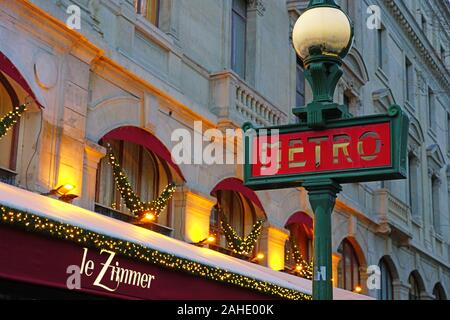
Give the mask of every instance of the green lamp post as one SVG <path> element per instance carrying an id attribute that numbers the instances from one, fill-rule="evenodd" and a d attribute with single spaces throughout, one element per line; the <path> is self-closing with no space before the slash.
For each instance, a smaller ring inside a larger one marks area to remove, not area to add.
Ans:
<path id="1" fill-rule="evenodd" d="M 314 130 L 326 129 L 328 120 L 342 119 L 352 117 L 344 107 L 333 102 L 333 97 L 336 86 L 343 73 L 341 66 L 342 60 L 351 48 L 353 37 L 353 27 L 349 18 L 333 0 L 311 0 L 305 12 L 298 18 L 293 31 L 293 42 L 296 52 L 302 60 L 305 68 L 304 74 L 312 89 L 314 99 L 305 107 L 297 107 L 292 112 L 300 119 L 300 123 Z M 320 300 L 333 300 L 332 280 L 331 215 L 334 207 L 337 194 L 342 188 L 334 179 L 310 179 L 305 181 L 303 185 L 308 192 L 310 203 L 315 215 L 314 238 L 314 260 L 313 299 Z"/>
<path id="2" fill-rule="evenodd" d="M 292 111 L 302 120 L 306 122 L 309 127 L 318 129 L 325 127 L 327 119 L 345 118 L 349 116 L 344 107 L 333 102 L 333 96 L 337 83 L 343 73 L 341 68 L 342 60 L 347 54 L 351 47 L 353 40 L 353 25 L 348 17 L 333 0 L 311 0 L 307 9 L 298 19 L 293 29 L 293 42 L 295 49 L 305 66 L 305 77 L 311 85 L 314 100 L 305 107 L 296 108 Z"/>

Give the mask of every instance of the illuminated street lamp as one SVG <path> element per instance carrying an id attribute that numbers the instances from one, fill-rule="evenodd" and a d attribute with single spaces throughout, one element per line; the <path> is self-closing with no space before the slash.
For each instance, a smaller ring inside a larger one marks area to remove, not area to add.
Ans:
<path id="1" fill-rule="evenodd" d="M 311 0 L 307 9 L 298 19 L 293 29 L 293 44 L 297 53 L 302 60 L 305 68 L 304 74 L 311 86 L 314 100 L 305 107 L 298 106 L 293 111 L 303 124 L 312 129 L 325 129 L 328 120 L 347 118 L 351 117 L 343 106 L 333 102 L 333 97 L 336 86 L 343 73 L 341 66 L 342 60 L 347 54 L 351 47 L 353 40 L 353 27 L 349 18 L 333 0 Z M 308 190 L 309 200 L 315 216 L 314 239 L 314 256 L 313 299 L 322 300 L 329 300 L 333 299 L 332 272 L 332 262 L 331 215 L 334 207 L 337 194 L 341 190 L 341 186 L 334 179 L 306 180 L 303 185 Z"/>
<path id="2" fill-rule="evenodd" d="M 407 143 L 409 119 L 400 106 L 392 105 L 386 114 L 382 114 L 354 117 L 347 111 L 345 106 L 333 102 L 335 88 L 342 74 L 342 60 L 350 50 L 353 39 L 353 29 L 351 21 L 333 0 L 311 0 L 305 12 L 298 18 L 293 31 L 293 43 L 296 51 L 304 65 L 304 74 L 311 86 L 313 97 L 312 102 L 304 106 L 298 106 L 292 110 L 299 119 L 299 123 L 257 128 L 251 123 L 244 123 L 243 127 L 244 133 L 251 129 L 251 134 L 247 134 L 244 141 L 245 151 L 244 177 L 245 185 L 254 190 L 269 190 L 302 186 L 308 191 L 309 201 L 314 214 L 313 300 L 333 300 L 331 218 L 337 195 L 341 190 L 341 183 L 349 183 L 385 180 L 405 179 L 407 175 Z M 270 167 L 274 162 L 277 170 L 267 170 L 266 161 L 270 153 Z M 267 147 L 259 147 L 263 142 Z M 360 285 L 359 292 L 363 292 Z"/>
<path id="3" fill-rule="evenodd" d="M 307 9 L 298 19 L 293 30 L 293 44 L 297 53 L 302 60 L 305 67 L 305 77 L 311 85 L 314 100 L 304 108 L 298 106 L 292 111 L 311 128 L 324 128 L 326 120 L 346 117 L 350 116 L 344 107 L 333 102 L 333 96 L 337 83 L 343 73 L 341 68 L 342 60 L 347 54 L 351 47 L 353 40 L 353 25 L 348 17 L 333 0 L 311 0 Z"/>

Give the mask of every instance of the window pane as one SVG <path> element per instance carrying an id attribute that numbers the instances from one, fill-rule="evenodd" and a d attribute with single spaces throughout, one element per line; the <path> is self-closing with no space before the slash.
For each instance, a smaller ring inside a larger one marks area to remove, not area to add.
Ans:
<path id="1" fill-rule="evenodd" d="M 157 179 L 156 165 L 151 154 L 144 148 L 142 148 L 142 162 L 141 166 L 142 170 L 141 181 L 141 188 L 140 192 L 142 201 L 150 201 L 158 196 L 155 191 L 155 182 Z"/>
<path id="2" fill-rule="evenodd" d="M 145 16 L 152 24 L 157 25 L 158 25 L 158 13 L 159 1 L 157 0 L 147 0 L 147 6 L 145 14 Z"/>
<path id="3" fill-rule="evenodd" d="M 244 227 L 243 229 L 244 216 L 242 204 L 240 198 L 236 193 L 232 192 L 231 195 L 232 200 L 231 198 L 232 204 L 231 202 L 232 210 L 232 214 L 231 218 L 233 227 L 239 236 L 244 237 Z"/>
<path id="4" fill-rule="evenodd" d="M 379 299 L 384 300 L 392 300 L 393 298 L 393 294 L 392 279 L 390 271 L 386 263 L 385 263 L 383 259 L 380 263 L 381 279 L 381 289 L 379 292 Z"/>
<path id="5" fill-rule="evenodd" d="M 413 68 L 412 63 L 408 60 L 410 59 L 406 58 L 405 69 L 406 67 L 406 97 L 409 102 L 414 102 L 413 92 Z"/>
<path id="6" fill-rule="evenodd" d="M 378 46 L 377 44 L 378 50 L 378 55 L 377 53 L 378 59 L 378 66 L 379 68 L 383 68 L 384 60 L 384 50 L 386 49 L 384 43 L 384 32 L 383 28 L 377 30 L 377 40 Z"/>
<path id="7" fill-rule="evenodd" d="M 112 169 L 106 156 L 100 162 L 99 172 L 99 176 L 100 180 L 97 181 L 98 195 L 97 202 L 107 207 L 119 210 L 119 205 L 120 204 L 116 203 L 117 198 L 116 194 L 118 194 L 116 190 L 116 186 L 114 180 Z M 116 141 L 108 141 L 109 145 L 110 144 L 114 154 L 120 161 L 121 157 L 120 146 L 120 142 Z"/>
<path id="8" fill-rule="evenodd" d="M 240 77 L 245 78 L 245 64 L 246 44 L 245 46 L 246 38 L 246 22 L 244 18 L 233 12 L 232 23 L 232 68 Z"/>
<path id="9" fill-rule="evenodd" d="M 166 170 L 166 168 L 157 157 L 154 156 L 153 158 L 155 162 L 157 170 L 157 175 L 158 177 L 154 184 L 155 184 L 157 188 L 155 188 L 154 197 L 154 198 L 158 197 L 165 187 L 170 183 L 168 173 Z M 158 221 L 159 224 L 168 225 L 169 223 L 169 216 L 170 212 L 171 200 L 169 200 L 168 204 L 166 207 L 160 214 Z"/>
<path id="10" fill-rule="evenodd" d="M 296 72 L 296 105 L 297 107 L 304 106 L 305 104 L 305 81 L 303 69 L 299 63 L 297 63 Z"/>
<path id="11" fill-rule="evenodd" d="M 0 152 L 0 167 L 11 169 L 10 166 L 11 154 L 13 143 L 13 139 L 12 128 L 6 135 L 0 139 L 0 150 L 3 152 Z M 8 112 L 12 111 L 12 102 L 10 97 L 5 87 L 0 83 L 0 119 L 4 117 Z"/>
<path id="12" fill-rule="evenodd" d="M 338 252 L 342 254 L 338 269 L 339 277 L 338 282 L 340 287 L 344 289 L 352 291 L 358 285 L 360 285 L 359 264 L 357 257 L 352 245 L 346 240 L 344 240 L 338 250 Z"/>
<path id="13" fill-rule="evenodd" d="M 159 5 L 159 0 L 135 0 L 135 9 L 136 13 L 141 15 L 143 16 L 154 25 L 158 25 Z"/>

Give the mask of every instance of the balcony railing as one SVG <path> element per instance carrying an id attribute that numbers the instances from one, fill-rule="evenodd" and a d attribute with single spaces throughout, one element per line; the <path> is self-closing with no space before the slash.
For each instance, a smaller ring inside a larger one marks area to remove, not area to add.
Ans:
<path id="1" fill-rule="evenodd" d="M 258 93 L 246 84 L 232 71 L 223 71 L 211 75 L 212 91 L 211 111 L 223 119 L 228 119 L 240 125 L 244 122 L 249 121 L 258 126 L 264 126 L 286 124 L 288 119 L 286 113 L 279 109 Z"/>
<path id="2" fill-rule="evenodd" d="M 374 190 L 374 204 L 375 216 L 379 225 L 378 233 L 385 234 L 395 235 L 399 236 L 402 240 L 409 241 L 412 235 L 411 218 L 407 205 L 402 201 L 393 195 L 386 189 Z"/>

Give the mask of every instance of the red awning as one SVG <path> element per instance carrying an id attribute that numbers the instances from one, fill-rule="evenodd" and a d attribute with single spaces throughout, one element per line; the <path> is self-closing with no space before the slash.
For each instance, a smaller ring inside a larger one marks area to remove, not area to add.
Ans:
<path id="1" fill-rule="evenodd" d="M 43 108 L 43 106 L 41 102 L 36 98 L 36 96 L 25 79 L 20 72 L 10 60 L 0 51 L 0 71 L 4 72 L 7 75 L 19 84 L 39 106 Z"/>
<path id="2" fill-rule="evenodd" d="M 313 229 L 313 219 L 306 213 L 302 211 L 299 211 L 290 216 L 290 217 L 286 223 L 285 226 L 286 227 L 292 224 L 303 224 L 307 226 L 308 228 Z"/>
<path id="3" fill-rule="evenodd" d="M 146 148 L 154 153 L 163 160 L 167 162 L 179 175 L 184 181 L 185 179 L 179 167 L 173 162 L 170 151 L 154 136 L 152 134 L 141 128 L 130 126 L 124 126 L 126 127 L 121 127 L 114 130 L 105 135 L 103 139 L 119 140 L 131 142 L 142 146 Z"/>
<path id="4" fill-rule="evenodd" d="M 236 178 L 228 178 L 223 180 L 217 184 L 211 192 L 211 195 L 215 196 L 216 192 L 222 190 L 226 190 L 238 192 L 242 194 L 246 198 L 252 202 L 257 206 L 265 213 L 265 211 L 258 197 L 254 191 L 247 187 L 243 185 L 242 181 Z"/>

